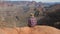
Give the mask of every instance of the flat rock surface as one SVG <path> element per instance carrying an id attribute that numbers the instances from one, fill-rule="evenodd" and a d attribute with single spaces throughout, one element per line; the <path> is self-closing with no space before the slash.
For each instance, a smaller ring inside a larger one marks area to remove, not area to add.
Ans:
<path id="1" fill-rule="evenodd" d="M 37 26 L 33 27 L 29 28 L 31 27 L 21 27 L 9 28 L 5 27 L 7 28 L 3 27 L 5 28 L 0 28 L 0 34 L 60 34 L 60 30 L 49 26 Z"/>

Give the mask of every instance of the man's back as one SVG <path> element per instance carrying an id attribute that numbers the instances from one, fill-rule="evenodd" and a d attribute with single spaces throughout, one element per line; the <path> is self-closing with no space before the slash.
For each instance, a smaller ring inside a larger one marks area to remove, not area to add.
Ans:
<path id="1" fill-rule="evenodd" d="M 35 17 L 32 17 L 28 19 L 28 25 L 31 26 L 35 26 L 37 23 L 37 21 Z"/>

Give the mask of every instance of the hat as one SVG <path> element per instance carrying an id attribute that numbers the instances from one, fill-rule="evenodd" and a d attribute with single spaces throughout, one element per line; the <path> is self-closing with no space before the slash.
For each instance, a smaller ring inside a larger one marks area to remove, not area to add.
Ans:
<path id="1" fill-rule="evenodd" d="M 30 13 L 30 16 L 34 16 L 34 14 L 32 13 Z"/>

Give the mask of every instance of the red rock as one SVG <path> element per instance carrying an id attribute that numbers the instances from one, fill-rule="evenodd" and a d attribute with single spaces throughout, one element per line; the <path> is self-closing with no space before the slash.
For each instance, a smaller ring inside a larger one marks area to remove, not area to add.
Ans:
<path id="1" fill-rule="evenodd" d="M 60 34 L 60 30 L 52 27 L 46 26 L 36 26 L 31 28 L 29 27 L 25 27 L 17 28 L 19 27 L 13 28 L 0 28 L 0 34 Z"/>

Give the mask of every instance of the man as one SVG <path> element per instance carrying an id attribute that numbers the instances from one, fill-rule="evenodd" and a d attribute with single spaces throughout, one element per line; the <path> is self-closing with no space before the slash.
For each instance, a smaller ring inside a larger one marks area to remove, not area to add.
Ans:
<path id="1" fill-rule="evenodd" d="M 33 27 L 36 26 L 37 22 L 36 17 L 35 19 L 33 12 L 32 14 L 31 12 L 30 17 L 28 20 L 28 25 L 29 27 Z"/>

